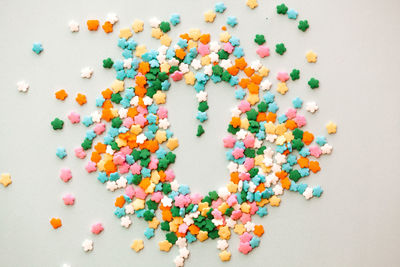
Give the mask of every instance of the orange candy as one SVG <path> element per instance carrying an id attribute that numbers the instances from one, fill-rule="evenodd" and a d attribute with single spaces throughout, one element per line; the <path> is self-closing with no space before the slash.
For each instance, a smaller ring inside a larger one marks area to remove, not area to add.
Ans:
<path id="1" fill-rule="evenodd" d="M 201 43 L 206 44 L 210 42 L 210 34 L 204 34 L 202 35 L 201 35 L 199 40 Z"/>
<path id="2" fill-rule="evenodd" d="M 309 159 L 304 157 L 300 157 L 297 161 L 297 162 L 301 168 L 308 168 L 309 166 Z"/>
<path id="3" fill-rule="evenodd" d="M 281 182 L 282 188 L 289 190 L 291 184 L 291 180 L 287 177 L 286 177 L 282 179 L 281 178 Z"/>
<path id="4" fill-rule="evenodd" d="M 61 101 L 65 100 L 65 97 L 66 99 L 68 95 L 64 89 L 60 89 L 62 90 L 57 91 L 55 94 L 56 99 L 61 100 Z"/>
<path id="5" fill-rule="evenodd" d="M 113 24 L 112 24 L 108 21 L 106 21 L 102 26 L 103 29 L 105 33 L 109 33 L 113 32 Z"/>
<path id="6" fill-rule="evenodd" d="M 311 133 L 307 131 L 306 130 L 303 134 L 303 136 L 302 140 L 306 145 L 310 145 L 314 139 L 314 135 Z"/>
<path id="7" fill-rule="evenodd" d="M 244 69 L 247 65 L 247 64 L 244 58 L 242 57 L 243 58 L 235 59 L 235 66 L 241 70 L 245 70 Z"/>
<path id="8" fill-rule="evenodd" d="M 314 173 L 319 172 L 317 171 L 321 170 L 320 165 L 319 167 L 319 162 L 315 161 L 310 161 L 309 164 L 309 169 Z"/>
<path id="9" fill-rule="evenodd" d="M 87 100 L 85 95 L 78 93 L 76 98 L 75 99 L 78 104 L 82 106 L 83 105 L 88 102 L 87 101 Z"/>
<path id="10" fill-rule="evenodd" d="M 87 23 L 88 30 L 93 31 L 97 31 L 97 30 L 99 26 L 99 20 L 88 20 Z"/>
<path id="11" fill-rule="evenodd" d="M 62 226 L 62 224 L 61 219 L 57 218 L 52 218 L 50 221 L 50 223 L 54 229 L 56 229 Z"/>
<path id="12" fill-rule="evenodd" d="M 262 225 L 255 225 L 254 227 L 254 231 L 253 231 L 255 235 L 259 236 L 260 238 L 264 233 L 264 229 Z"/>
<path id="13" fill-rule="evenodd" d="M 117 197 L 115 201 L 115 205 L 114 203 L 115 207 L 117 207 L 122 208 L 124 205 L 126 201 L 125 200 L 124 196 L 122 195 L 118 197 Z"/>

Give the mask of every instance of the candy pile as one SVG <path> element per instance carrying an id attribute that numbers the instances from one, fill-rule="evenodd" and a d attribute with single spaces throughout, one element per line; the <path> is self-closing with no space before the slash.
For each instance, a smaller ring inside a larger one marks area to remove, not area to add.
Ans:
<path id="1" fill-rule="evenodd" d="M 84 159 L 92 148 L 86 167 L 87 173 L 98 172 L 97 179 L 111 191 L 120 191 L 121 195 L 116 198 L 114 214 L 125 228 L 130 227 L 132 214 L 149 222 L 144 234 L 148 240 L 153 237 L 158 226 L 166 232 L 164 241 L 159 242 L 159 250 L 168 252 L 174 244 L 179 247 L 179 254 L 174 261 L 176 266 L 182 266 L 189 255 L 188 244 L 209 239 L 219 239 L 217 245 L 221 261 L 230 260 L 231 253 L 228 249 L 228 242 L 233 232 L 240 236 L 239 251 L 245 255 L 259 246 L 264 227 L 252 222 L 253 215 L 263 217 L 268 214 L 267 206 L 279 206 L 284 189 L 296 192 L 308 199 L 322 196 L 321 186 L 313 186 L 303 183 L 303 178 L 321 170 L 317 160 L 321 155 L 330 154 L 333 150 L 324 136 L 317 136 L 303 129 L 307 120 L 300 112 L 304 101 L 298 97 L 292 100 L 293 107 L 281 113 L 272 88 L 274 84 L 269 80 L 270 70 L 260 60 L 246 61 L 239 39 L 228 32 L 224 26 L 217 40 L 211 40 L 211 35 L 192 28 L 173 44 L 168 32 L 181 21 L 179 14 L 172 14 L 169 20 L 161 21 L 156 18 L 150 19 L 151 36 L 160 40 L 161 45 L 156 51 L 134 41 L 133 35 L 143 31 L 144 21 L 135 20 L 131 27 L 120 29 L 118 45 L 122 50 L 122 58 L 115 60 L 109 58 L 103 59 L 103 67 L 116 71 L 116 79 L 96 99 L 97 110 L 83 118 L 76 112 L 69 113 L 67 117 L 72 124 L 81 123 L 89 128 L 81 145 L 74 150 L 76 157 Z M 223 139 L 230 177 L 226 186 L 210 192 L 205 196 L 192 192 L 188 185 L 178 184 L 171 166 L 176 160 L 174 151 L 180 144 L 169 127 L 168 112 L 164 105 L 172 82 L 182 81 L 194 88 L 198 102 L 196 119 L 200 122 L 196 135 L 200 136 L 205 132 L 202 123 L 208 119 L 207 112 L 209 108 L 205 88 L 208 82 L 218 83 L 224 82 L 232 87 L 238 103 L 231 111 L 232 117 L 227 128 L 228 135 Z M 288 84 L 300 80 L 300 71 L 294 68 L 290 73 L 283 71 L 277 73 L 275 89 L 281 96 L 289 92 Z M 258 33 L 253 40 L 258 45 L 256 52 L 261 59 L 271 55 L 264 36 Z M 218 13 L 224 13 L 226 6 L 222 3 L 217 3 L 214 9 L 204 13 L 205 22 L 213 22 Z M 277 14 L 287 14 L 289 19 L 297 19 L 298 12 L 282 4 L 277 6 Z M 118 19 L 114 13 L 102 27 L 106 33 L 111 32 Z M 61 169 L 60 176 L 63 182 L 68 182 L 72 177 L 70 169 Z M 142 239 L 133 240 L 131 248 L 137 252 L 145 247 Z M 51 123 L 54 130 L 63 129 L 64 120 L 56 118 Z M 287 49 L 282 42 L 275 45 L 275 52 L 282 57 Z M 63 200 L 65 205 L 74 205 L 75 197 L 71 194 L 65 194 Z M 306 84 L 312 89 L 319 88 L 319 81 L 311 76 Z M 312 50 L 306 53 L 307 62 L 316 63 L 318 57 Z M 319 109 L 315 102 L 309 102 L 304 105 L 311 114 Z M 99 20 L 88 20 L 88 30 L 97 31 Z M 55 92 L 56 99 L 63 101 L 69 96 L 65 90 Z M 86 239 L 82 244 L 84 251 L 93 250 L 93 241 Z M 91 227 L 93 234 L 100 234 L 104 228 L 100 222 Z M 82 78 L 90 78 L 94 70 L 88 67 L 83 69 L 81 74 Z M 308 20 L 299 21 L 298 28 L 304 32 L 309 28 Z M 230 15 L 226 21 L 233 28 L 238 23 L 236 17 Z M 63 147 L 58 147 L 56 154 L 62 160 L 67 154 Z M 69 25 L 72 32 L 79 32 L 79 23 L 72 21 Z M 78 94 L 75 100 L 81 105 L 86 104 L 86 96 Z M 329 134 L 336 133 L 336 125 L 330 121 L 327 128 Z M 55 229 L 61 226 L 61 219 L 53 218 L 50 222 Z M 253 9 L 258 5 L 257 0 L 248 0 L 247 5 Z M 134 87 L 127 86 L 126 80 L 134 80 Z M 41 53 L 36 44 L 34 52 Z M 101 136 L 102 140 L 94 141 Z"/>

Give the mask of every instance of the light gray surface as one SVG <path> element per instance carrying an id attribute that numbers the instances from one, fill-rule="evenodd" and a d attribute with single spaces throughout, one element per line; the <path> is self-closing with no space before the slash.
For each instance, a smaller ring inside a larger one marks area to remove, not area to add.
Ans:
<path id="1" fill-rule="evenodd" d="M 119 57 L 121 50 L 116 47 L 117 32 L 106 36 L 103 31 L 87 32 L 83 21 L 92 18 L 104 19 L 107 13 L 116 12 L 121 19 L 116 28 L 129 25 L 136 17 L 147 21 L 152 15 L 166 20 L 172 12 L 181 14 L 182 22 L 171 35 L 175 35 L 196 26 L 216 34 L 228 15 L 238 16 L 239 24 L 231 32 L 240 38 L 248 59 L 256 59 L 253 37 L 257 33 L 265 34 L 270 48 L 282 40 L 289 50 L 283 57 L 273 54 L 263 62 L 271 69 L 272 78 L 280 70 L 301 69 L 301 80 L 289 85 L 290 91 L 286 96 L 277 98 L 283 111 L 294 97 L 317 101 L 321 109 L 313 116 L 307 115 L 310 129 L 317 134 L 325 134 L 324 126 L 329 119 L 338 123 L 338 135 L 328 137 L 335 150 L 332 155 L 321 159 L 322 172 L 307 178 L 306 183 L 322 185 L 325 191 L 322 198 L 308 201 L 297 194 L 285 193 L 281 207 L 271 208 L 269 216 L 256 220 L 264 224 L 266 232 L 259 247 L 246 257 L 237 252 L 237 236 L 230 242 L 233 255 L 230 263 L 221 263 L 217 255 L 216 242 L 211 240 L 190 246 L 191 255 L 185 266 L 398 266 L 400 204 L 398 156 L 399 146 L 398 78 L 400 57 L 398 51 L 400 23 L 397 13 L 400 6 L 399 1 L 345 0 L 332 1 L 320 0 L 284 1 L 300 12 L 300 19 L 307 18 L 311 26 L 306 35 L 296 29 L 297 23 L 275 13 L 276 1 L 260 1 L 260 6 L 252 11 L 245 6 L 245 0 L 225 1 L 229 9 L 211 25 L 206 25 L 201 14 L 212 7 L 216 1 L 54 1 L 20 1 L 0 0 L 1 50 L 0 78 L 1 82 L 0 129 L 0 172 L 12 173 L 13 184 L 5 189 L 0 185 L 0 266 L 58 266 L 65 262 L 74 266 L 170 266 L 177 253 L 176 247 L 169 254 L 159 252 L 157 242 L 163 238 L 163 231 L 157 230 L 155 238 L 145 242 L 145 249 L 137 255 L 128 247 L 133 239 L 143 238 L 144 221 L 135 219 L 130 229 L 123 229 L 112 212 L 115 194 L 108 192 L 96 179 L 94 174 L 88 176 L 83 168 L 85 162 L 74 158 L 72 149 L 81 142 L 85 131 L 84 126 L 72 126 L 67 120 L 63 132 L 53 132 L 48 123 L 56 116 L 64 118 L 71 109 L 87 115 L 94 107 L 94 98 L 113 81 L 114 72 L 101 68 L 101 59 L 108 57 Z M 221 142 L 230 115 L 229 110 L 235 103 L 232 87 L 208 84 L 210 121 L 205 124 L 206 134 L 198 140 L 194 135 L 196 123 L 194 90 L 181 83 L 172 85 L 167 98 L 172 129 L 180 141 L 175 168 L 178 182 L 190 184 L 193 191 L 206 192 L 224 185 L 229 178 Z M 59 168 L 67 166 L 73 170 L 73 179 L 66 185 L 58 177 Z M 75 193 L 77 203 L 72 207 L 64 207 L 61 198 L 64 192 Z M 305 64 L 304 55 L 311 48 L 319 54 L 317 65 Z M 93 236 L 89 230 L 91 223 L 102 221 L 106 230 L 99 236 Z M 135 38 L 155 47 L 157 42 L 149 38 L 150 29 L 146 23 L 145 31 Z M 52 92 L 64 87 L 70 95 L 64 103 L 55 100 Z M 15 83 L 23 78 L 32 86 L 27 94 L 18 93 Z M 86 238 L 94 239 L 94 252 L 84 254 L 80 243 Z M 311 75 L 320 79 L 321 87 L 311 92 L 305 84 Z M 73 100 L 78 91 L 88 95 L 88 104 L 81 108 Z M 91 80 L 80 79 L 80 68 L 93 66 L 94 74 Z M 48 222 L 52 216 L 62 218 L 64 226 L 56 231 L 52 230 Z M 69 32 L 68 23 L 73 18 L 81 23 L 81 31 L 75 35 Z M 56 146 L 66 146 L 69 155 L 62 161 L 55 157 Z M 34 41 L 42 42 L 45 50 L 39 57 L 30 50 Z"/>

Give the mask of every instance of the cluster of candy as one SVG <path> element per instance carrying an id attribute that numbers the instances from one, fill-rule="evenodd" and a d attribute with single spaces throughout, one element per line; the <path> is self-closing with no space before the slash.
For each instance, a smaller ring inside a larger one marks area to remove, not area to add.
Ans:
<path id="1" fill-rule="evenodd" d="M 103 67 L 116 70 L 116 80 L 96 98 L 97 110 L 82 119 L 82 123 L 89 128 L 81 145 L 75 149 L 75 155 L 83 160 L 93 147 L 85 168 L 89 173 L 98 172 L 97 179 L 111 191 L 121 191 L 121 195 L 116 198 L 114 215 L 120 218 L 122 227 L 130 228 L 132 214 L 149 222 L 144 234 L 148 240 L 153 237 L 158 226 L 166 233 L 164 241 L 159 242 L 160 251 L 169 251 L 173 245 L 179 246 L 179 254 L 175 259 L 176 266 L 182 266 L 189 255 L 188 244 L 193 242 L 219 238 L 217 247 L 222 261 L 228 261 L 231 256 L 227 242 L 233 232 L 240 236 L 239 251 L 246 254 L 258 247 L 265 228 L 252 222 L 252 217 L 256 215 L 262 217 L 268 214 L 267 206 L 280 206 L 280 196 L 286 190 L 300 193 L 307 199 L 322 196 L 322 187 L 306 185 L 301 179 L 321 170 L 317 159 L 322 155 L 331 153 L 332 149 L 324 136 L 315 136 L 310 132 L 302 129 L 306 124 L 306 118 L 299 112 L 304 102 L 297 96 L 292 102 L 294 106 L 281 113 L 272 91 L 273 83 L 269 80 L 270 70 L 258 60 L 247 62 L 238 37 L 233 36 L 223 27 L 218 41 L 212 40 L 210 34 L 202 33 L 200 29 L 192 29 L 181 35 L 174 45 L 168 34 L 172 27 L 180 23 L 180 16 L 174 13 L 167 22 L 154 18 L 150 20 L 151 36 L 160 40 L 161 46 L 155 50 L 137 43 L 132 34 L 143 31 L 144 21 L 135 20 L 130 28 L 121 28 L 117 45 L 123 50 L 121 59 L 115 60 L 108 58 L 103 60 Z M 231 111 L 232 117 L 227 129 L 228 135 L 223 139 L 230 176 L 229 182 L 223 187 L 204 195 L 191 192 L 188 185 L 178 184 L 171 166 L 177 158 L 173 151 L 180 145 L 169 127 L 168 112 L 164 105 L 172 82 L 178 82 L 182 80 L 195 89 L 198 104 L 196 118 L 200 123 L 197 129 L 197 137 L 204 133 L 202 123 L 208 119 L 207 112 L 208 108 L 206 84 L 211 81 L 215 83 L 225 82 L 235 89 L 234 94 L 239 103 Z M 294 82 L 300 79 L 300 71 L 294 68 L 290 73 L 282 71 L 277 73 L 276 91 L 283 95 L 289 90 L 287 83 L 290 79 Z M 258 47 L 255 52 L 262 58 L 267 57 L 271 54 L 264 35 L 257 34 L 254 40 Z M 206 22 L 213 22 L 217 13 L 223 13 L 227 7 L 222 3 L 217 3 L 214 10 L 208 11 L 203 15 Z M 277 6 L 277 14 L 288 14 L 289 19 L 297 19 L 298 13 L 282 4 Z M 102 27 L 107 34 L 119 19 L 113 14 Z M 81 122 L 80 114 L 72 111 L 67 117 L 73 125 Z M 60 177 L 65 183 L 73 177 L 69 169 L 62 169 Z M 54 130 L 62 129 L 65 122 L 56 117 L 51 123 Z M 275 45 L 275 52 L 281 56 L 287 51 L 283 42 Z M 135 240 L 131 247 L 137 252 L 144 248 L 143 240 Z M 313 114 L 319 109 L 315 102 L 308 102 L 305 109 Z M 63 197 L 64 205 L 74 205 L 74 195 L 68 194 Z M 317 62 L 317 55 L 310 50 L 306 55 L 307 62 L 313 63 Z M 91 78 L 93 71 L 90 67 L 82 69 L 81 78 Z M 87 22 L 89 30 L 96 31 L 100 21 L 91 20 Z M 312 77 L 307 82 L 311 89 L 319 88 L 319 81 Z M 104 227 L 99 223 L 92 226 L 92 232 L 99 235 Z M 85 239 L 83 246 L 85 251 L 93 250 L 93 242 Z M 78 94 L 76 100 L 81 106 L 87 102 L 85 94 Z M 68 95 L 63 89 L 55 93 L 57 99 L 64 100 Z M 62 159 L 67 155 L 66 150 L 59 146 L 56 155 Z M 54 218 L 50 221 L 54 228 L 61 227 L 61 219 Z M 331 122 L 327 125 L 328 133 L 336 133 L 336 125 Z M 298 29 L 305 31 L 309 26 L 307 21 L 300 21 Z M 233 27 L 238 23 L 235 17 L 228 17 L 227 24 Z M 70 22 L 71 31 L 75 32 L 80 29 L 76 22 Z M 257 1 L 251 0 L 246 3 L 252 8 L 258 6 Z M 40 54 L 39 44 L 34 44 L 34 51 Z M 134 81 L 134 86 L 128 86 L 126 80 Z M 20 83 L 21 90 L 27 88 L 26 84 Z M 103 136 L 102 141 L 94 141 L 98 136 Z M 161 218 L 158 214 L 156 210 L 161 210 Z"/>

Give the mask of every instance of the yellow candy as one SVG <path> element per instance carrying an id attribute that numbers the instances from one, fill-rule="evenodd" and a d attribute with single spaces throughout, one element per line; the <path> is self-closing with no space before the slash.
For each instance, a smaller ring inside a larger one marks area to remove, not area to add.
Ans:
<path id="1" fill-rule="evenodd" d="M 171 249 L 172 245 L 171 243 L 170 243 L 166 240 L 162 241 L 161 241 L 158 243 L 160 251 L 164 251 L 168 252 Z"/>
<path id="2" fill-rule="evenodd" d="M 122 38 L 126 39 L 127 40 L 133 35 L 129 28 L 124 28 L 120 30 L 119 37 Z"/>
<path id="3" fill-rule="evenodd" d="M 198 234 L 197 235 L 197 239 L 202 242 L 206 240 L 207 238 L 208 240 L 208 232 L 200 230 Z"/>
<path id="4" fill-rule="evenodd" d="M 176 138 L 170 138 L 168 141 L 166 146 L 172 151 L 173 150 L 179 146 L 178 139 Z"/>
<path id="5" fill-rule="evenodd" d="M 124 81 L 116 80 L 112 83 L 111 88 L 115 93 L 116 93 L 124 91 Z"/>
<path id="6" fill-rule="evenodd" d="M 144 245 L 143 240 L 134 240 L 131 246 L 131 248 L 137 252 L 138 252 L 144 248 Z"/>
<path id="7" fill-rule="evenodd" d="M 132 24 L 132 29 L 133 29 L 135 33 L 142 32 L 143 30 L 144 22 L 140 20 L 136 19 Z"/>
<path id="8" fill-rule="evenodd" d="M 231 257 L 231 252 L 229 252 L 225 250 L 219 253 L 219 258 L 220 256 L 221 261 L 229 261 Z"/>

